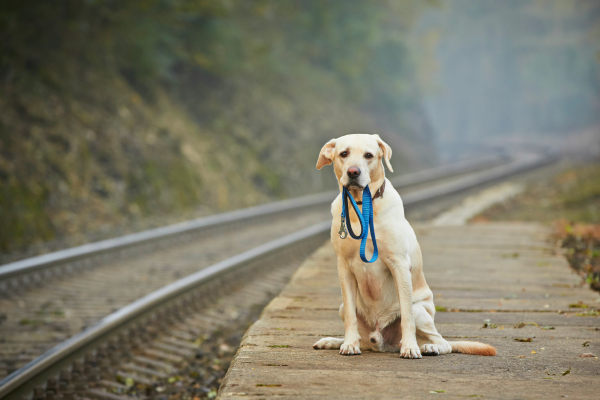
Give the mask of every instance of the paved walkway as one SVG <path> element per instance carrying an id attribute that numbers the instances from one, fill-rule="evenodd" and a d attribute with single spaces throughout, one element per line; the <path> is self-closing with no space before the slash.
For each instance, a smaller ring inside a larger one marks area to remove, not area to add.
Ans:
<path id="1" fill-rule="evenodd" d="M 272 397 L 282 398 L 373 399 L 393 398 L 480 397 L 488 399 L 600 399 L 600 359 L 579 356 L 584 353 L 600 354 L 600 318 L 576 316 L 577 312 L 587 311 L 568 307 L 579 302 L 594 308 L 600 308 L 599 295 L 580 284 L 580 279 L 569 267 L 564 258 L 552 254 L 552 248 L 545 240 L 548 233 L 543 227 L 533 224 L 506 223 L 462 226 L 417 226 L 416 230 L 424 253 L 426 278 L 434 294 L 438 312 L 435 319 L 439 332 L 449 340 L 470 340 L 488 343 L 498 348 L 497 357 L 488 357 L 453 354 L 414 360 L 400 359 L 397 354 L 364 352 L 359 356 L 340 356 L 336 350 L 313 350 L 312 343 L 324 336 L 343 336 L 343 325 L 337 313 L 341 298 L 336 269 L 336 259 L 330 243 L 326 243 L 299 269 L 283 292 L 270 303 L 259 320 L 249 329 L 219 393 L 221 399 L 237 398 L 252 399 Z M 489 320 L 493 328 L 482 329 L 485 320 Z M 533 340 L 520 343 L 516 338 Z"/>

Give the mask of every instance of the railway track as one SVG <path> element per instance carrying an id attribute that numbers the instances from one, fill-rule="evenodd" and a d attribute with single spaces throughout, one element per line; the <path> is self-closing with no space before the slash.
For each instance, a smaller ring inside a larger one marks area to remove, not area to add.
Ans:
<path id="1" fill-rule="evenodd" d="M 228 235 L 245 227 L 259 225 L 269 225 L 271 231 L 274 231 L 273 223 L 278 220 L 290 220 L 290 211 L 295 212 L 292 218 L 303 220 L 312 214 L 322 212 L 329 214 L 328 205 L 337 194 L 337 190 L 263 205 L 188 221 L 176 224 L 76 247 L 6 264 L 0 266 L 0 297 L 6 297 L 31 287 L 40 286 L 56 277 L 60 278 L 78 271 L 86 270 L 169 248 L 189 242 L 197 242 L 205 238 L 214 238 L 219 236 L 226 240 Z M 475 159 L 392 178 L 391 181 L 398 190 L 408 191 L 422 185 L 467 174 L 505 164 L 512 159 L 506 154 L 500 153 L 486 156 Z M 286 232 L 293 232 L 299 226 L 292 226 Z M 309 220 L 306 226 L 311 225 Z"/>
<path id="2" fill-rule="evenodd" d="M 62 397 L 87 398 L 112 398 L 132 395 L 150 397 L 161 396 L 155 384 L 179 369 L 175 355 L 192 355 L 197 337 L 209 337 L 219 324 L 231 324 L 248 315 L 252 305 L 265 303 L 269 299 L 268 292 L 277 293 L 301 260 L 313 251 L 329 234 L 329 222 L 314 224 L 319 221 L 329 221 L 328 206 L 336 193 L 326 193 L 207 218 L 100 243 L 23 261 L 0 268 L 5 303 L 28 310 L 31 319 L 1 323 L 5 343 L 0 343 L 6 370 L 19 368 L 0 382 L 0 396 L 16 397 L 27 394 L 37 399 L 57 397 L 53 392 L 60 391 Z M 396 187 L 405 188 L 425 182 L 446 181 L 402 195 L 406 206 L 411 207 L 543 165 L 554 159 L 548 156 L 530 155 L 511 160 L 495 156 L 460 165 L 399 178 L 393 182 Z M 68 306 L 69 316 L 55 304 L 48 304 L 48 299 L 58 299 Z M 19 365 L 60 343 L 23 367 Z M 46 383 L 46 387 L 33 390 L 35 385 Z M 191 397 L 211 396 L 210 392 Z M 83 356 L 83 363 L 73 362 Z M 213 386 L 219 382 L 213 375 Z M 12 335 L 4 335 L 12 329 Z"/>

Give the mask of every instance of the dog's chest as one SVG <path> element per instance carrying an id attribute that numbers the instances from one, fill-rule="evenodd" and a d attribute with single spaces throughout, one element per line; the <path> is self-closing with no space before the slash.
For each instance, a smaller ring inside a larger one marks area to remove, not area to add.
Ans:
<path id="1" fill-rule="evenodd" d="M 367 264 L 355 259 L 351 266 L 352 271 L 356 279 L 360 297 L 366 302 L 372 303 L 381 301 L 385 297 L 384 295 L 390 288 L 388 287 L 390 283 L 394 283 L 390 272 L 383 262 L 379 261 L 369 264 Z"/>

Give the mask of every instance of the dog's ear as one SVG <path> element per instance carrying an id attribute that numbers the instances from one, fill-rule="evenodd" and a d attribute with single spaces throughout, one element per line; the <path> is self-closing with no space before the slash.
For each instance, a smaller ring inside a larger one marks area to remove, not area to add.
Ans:
<path id="1" fill-rule="evenodd" d="M 387 166 L 391 173 L 392 171 L 393 173 L 393 169 L 391 165 L 390 160 L 392 156 L 392 150 L 390 146 L 386 143 L 376 134 L 376 138 L 377 142 L 383 153 L 383 157 Z"/>
<path id="2" fill-rule="evenodd" d="M 316 166 L 316 168 L 320 170 L 323 167 L 332 163 L 333 156 L 336 143 L 337 139 L 332 139 L 324 145 L 321 150 L 319 156 Z"/>

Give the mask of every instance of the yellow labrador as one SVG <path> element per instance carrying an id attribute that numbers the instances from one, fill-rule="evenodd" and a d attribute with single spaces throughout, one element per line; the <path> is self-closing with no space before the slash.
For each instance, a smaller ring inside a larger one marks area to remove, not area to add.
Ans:
<path id="1" fill-rule="evenodd" d="M 338 259 L 338 270 L 343 300 L 339 313 L 345 325 L 345 338 L 324 338 L 315 343 L 314 349 L 339 349 L 342 355 L 358 355 L 362 350 L 385 351 L 400 351 L 401 356 L 407 358 L 420 358 L 424 355 L 436 355 L 454 352 L 482 355 L 496 355 L 496 350 L 492 346 L 476 342 L 448 342 L 438 333 L 434 324 L 435 309 L 432 292 L 428 286 L 424 276 L 421 250 L 413 229 L 405 218 L 403 203 L 398 193 L 386 178 L 382 160 L 384 160 L 389 170 L 393 172 L 390 162 L 392 154 L 391 148 L 378 135 L 354 134 L 331 140 L 322 147 L 316 167 L 320 169 L 326 165 L 332 164 L 339 184 L 340 192 L 346 187 L 359 205 L 362 198 L 362 190 L 368 185 L 373 197 L 374 224 L 380 256 L 373 264 L 364 263 L 359 256 L 360 241 L 351 238 L 341 239 L 338 232 L 342 207 L 341 193 L 332 204 L 333 223 L 331 231 L 332 243 Z M 353 227 L 361 224 L 353 209 L 349 213 Z M 373 247 L 371 239 L 367 243 L 367 254 L 372 254 Z"/>

